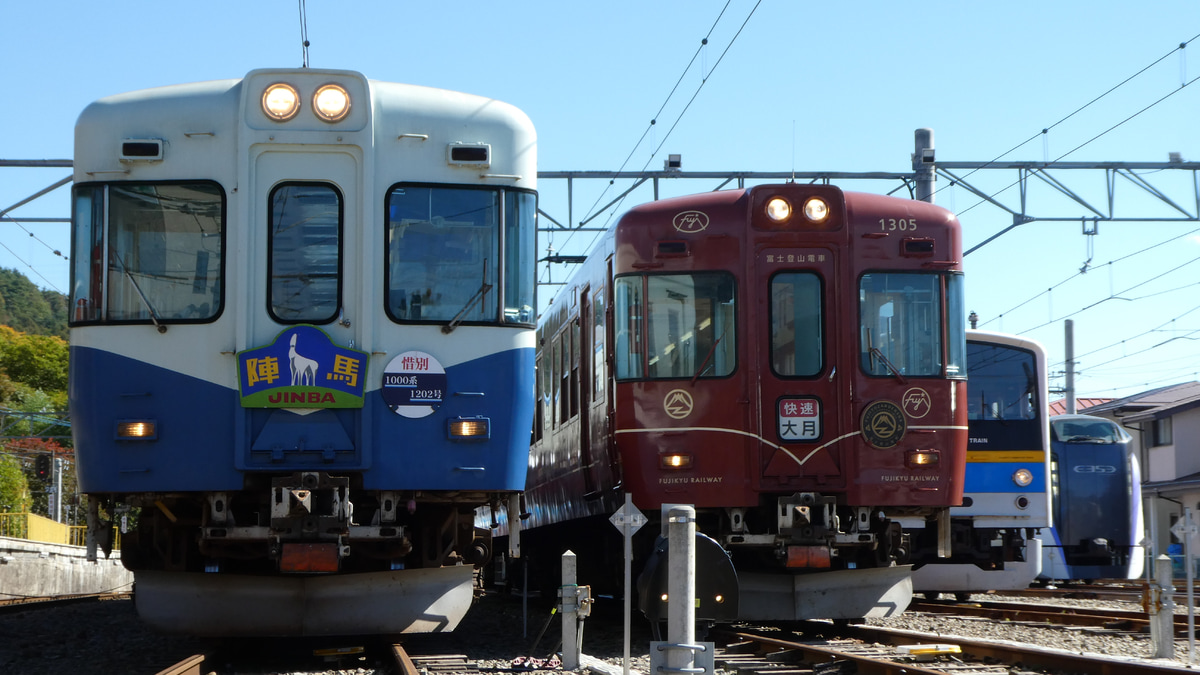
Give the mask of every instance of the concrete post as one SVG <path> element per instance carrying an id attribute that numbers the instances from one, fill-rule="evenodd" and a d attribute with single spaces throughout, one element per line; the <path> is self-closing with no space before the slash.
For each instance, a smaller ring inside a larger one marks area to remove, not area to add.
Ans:
<path id="1" fill-rule="evenodd" d="M 1190 549 L 1194 527 L 1191 508 L 1187 506 L 1184 511 L 1184 518 L 1189 527 L 1188 534 L 1184 541 L 1184 547 L 1187 575 L 1186 579 L 1187 587 L 1188 619 L 1188 650 L 1189 664 L 1194 663 L 1195 645 L 1194 600 L 1194 565 L 1192 561 L 1192 553 Z"/>
<path id="2" fill-rule="evenodd" d="M 924 128 L 915 130 L 915 151 L 912 158 L 913 170 L 915 174 L 914 198 L 917 200 L 933 203 L 936 183 L 935 154 L 932 129 Z"/>
<path id="3" fill-rule="evenodd" d="M 580 661 L 578 607 L 576 591 L 577 583 L 577 555 L 568 550 L 561 557 L 562 584 L 559 590 L 562 608 L 562 666 L 564 670 L 571 671 L 578 669 Z"/>
<path id="4" fill-rule="evenodd" d="M 1167 555 L 1159 555 L 1155 561 L 1155 578 L 1148 590 L 1150 595 L 1148 605 L 1154 658 L 1174 658 L 1174 604 L 1172 596 L 1174 591 L 1171 561 Z"/>
<path id="5" fill-rule="evenodd" d="M 1065 340 L 1065 363 L 1066 367 L 1065 376 L 1065 387 L 1066 413 L 1075 415 L 1077 411 L 1074 380 L 1075 364 L 1074 351 L 1073 320 L 1067 318 L 1064 322 Z"/>
<path id="6" fill-rule="evenodd" d="M 668 642 L 673 646 L 666 655 L 666 664 L 672 673 L 689 673 L 695 666 L 695 653 L 691 647 L 695 641 L 695 509 L 691 506 L 676 506 L 670 510 L 668 517 L 668 543 L 670 553 L 668 567 L 669 590 L 668 617 Z"/>

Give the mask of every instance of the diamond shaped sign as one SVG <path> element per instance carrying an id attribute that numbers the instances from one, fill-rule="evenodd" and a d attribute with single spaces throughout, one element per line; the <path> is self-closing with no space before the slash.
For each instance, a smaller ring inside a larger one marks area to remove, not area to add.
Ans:
<path id="1" fill-rule="evenodd" d="M 627 502 L 610 517 L 610 522 L 626 536 L 631 535 L 647 523 L 647 519 L 632 503 Z"/>

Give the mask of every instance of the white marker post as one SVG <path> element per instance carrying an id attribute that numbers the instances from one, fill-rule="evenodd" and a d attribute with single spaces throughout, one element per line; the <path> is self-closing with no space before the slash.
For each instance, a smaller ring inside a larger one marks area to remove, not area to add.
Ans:
<path id="1" fill-rule="evenodd" d="M 576 598 L 577 579 L 576 575 L 577 563 L 577 556 L 569 550 L 562 555 L 561 562 L 561 569 L 562 585 L 559 590 L 562 608 L 562 662 L 564 670 L 576 670 L 579 664 L 578 633 L 578 620 Z"/>
<path id="2" fill-rule="evenodd" d="M 610 522 L 620 530 L 624 539 L 624 632 L 623 671 L 624 675 L 630 675 L 631 596 L 632 592 L 631 568 L 632 564 L 632 535 L 647 522 L 645 516 L 633 505 L 630 494 L 626 492 L 624 505 L 610 517 Z"/>
<path id="3" fill-rule="evenodd" d="M 1192 560 L 1191 545 L 1193 538 L 1200 530 L 1192 518 L 1192 511 L 1190 507 L 1185 507 L 1183 516 L 1171 529 L 1172 534 L 1184 541 L 1184 559 L 1187 575 L 1188 629 L 1189 655 L 1189 664 L 1194 663 L 1195 632 L 1194 615 L 1194 564 Z"/>

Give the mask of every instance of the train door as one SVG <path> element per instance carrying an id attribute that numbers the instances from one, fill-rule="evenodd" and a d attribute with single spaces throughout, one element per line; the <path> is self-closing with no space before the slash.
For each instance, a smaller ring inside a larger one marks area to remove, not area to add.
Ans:
<path id="1" fill-rule="evenodd" d="M 604 463 L 598 470 L 602 473 L 602 487 L 607 489 L 621 482 L 619 463 L 613 437 L 615 410 L 615 386 L 611 355 L 612 336 L 610 330 L 612 325 L 611 296 L 612 264 L 610 259 L 607 264 L 604 280 L 593 292 L 591 301 L 592 317 L 592 347 L 591 442 L 596 458 Z"/>
<path id="2" fill-rule="evenodd" d="M 586 492 L 591 493 L 597 489 L 597 464 L 595 460 L 590 435 L 590 430 L 593 356 L 590 347 L 591 326 L 592 322 L 591 309 L 590 287 L 585 285 L 579 291 L 579 313 L 571 325 L 574 362 L 574 367 L 578 375 L 573 385 L 577 388 L 579 400 L 579 423 L 576 430 L 585 473 Z"/>
<path id="3" fill-rule="evenodd" d="M 251 155 L 249 196 L 246 266 L 239 270 L 244 291 L 238 296 L 240 359 L 245 428 L 240 436 L 248 446 L 237 454 L 246 468 L 292 469 L 315 465 L 324 469 L 361 465 L 365 460 L 359 439 L 366 437 L 359 428 L 367 364 L 360 333 L 367 280 L 372 278 L 373 256 L 362 256 L 364 247 L 359 179 L 361 158 L 347 150 L 333 150 L 318 158 L 308 146 L 304 155 L 273 148 Z M 298 414 L 305 415 L 305 432 L 292 423 Z"/>
<path id="4" fill-rule="evenodd" d="M 838 402 L 848 400 L 849 373 L 836 372 L 845 339 L 837 332 L 841 318 L 837 304 L 826 300 L 834 295 L 835 259 L 831 250 L 815 247 L 759 250 L 757 263 L 750 266 L 756 300 L 753 321 L 763 333 L 755 339 L 753 352 L 757 354 L 756 369 L 759 381 L 759 434 L 762 440 L 760 457 L 761 489 L 768 491 L 833 489 L 844 486 L 845 480 L 834 440 L 841 432 L 841 421 L 837 418 Z"/>

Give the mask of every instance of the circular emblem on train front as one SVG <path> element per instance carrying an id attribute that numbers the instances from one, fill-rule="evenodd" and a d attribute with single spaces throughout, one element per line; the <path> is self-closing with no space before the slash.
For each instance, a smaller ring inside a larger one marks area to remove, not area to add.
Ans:
<path id="1" fill-rule="evenodd" d="M 705 213 L 698 211 L 685 211 L 676 215 L 673 220 L 673 225 L 678 232 L 685 233 L 698 233 L 706 229 L 709 223 L 709 218 Z"/>
<path id="2" fill-rule="evenodd" d="M 861 426 L 862 434 L 869 444 L 875 447 L 884 449 L 893 447 L 902 439 L 906 431 L 906 424 L 903 410 L 897 405 L 890 401 L 882 400 L 869 404 L 864 411 L 861 418 Z"/>
<path id="3" fill-rule="evenodd" d="M 682 419 L 687 417 L 692 413 L 694 405 L 692 397 L 687 391 L 680 389 L 674 389 L 665 396 L 663 403 L 665 412 L 671 417 L 675 419 Z"/>

